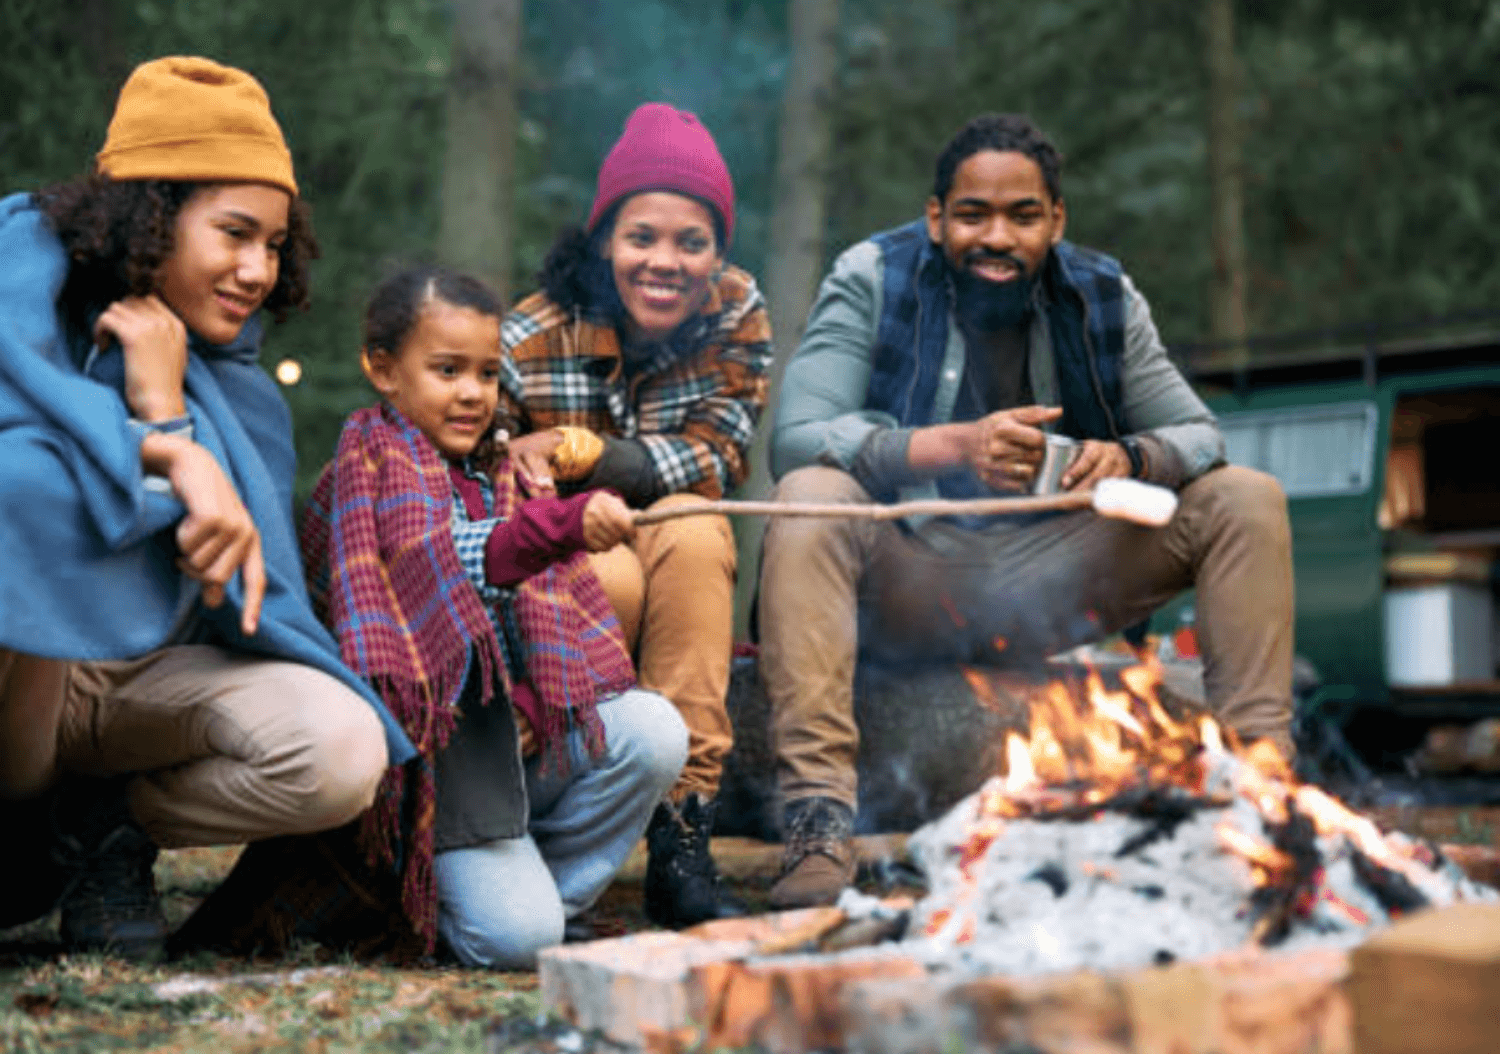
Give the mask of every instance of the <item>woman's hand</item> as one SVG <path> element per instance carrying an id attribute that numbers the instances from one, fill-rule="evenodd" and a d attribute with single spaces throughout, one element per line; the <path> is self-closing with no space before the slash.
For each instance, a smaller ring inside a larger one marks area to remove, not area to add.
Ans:
<path id="1" fill-rule="evenodd" d="M 128 297 L 112 303 L 100 316 L 94 327 L 93 338 L 96 346 L 103 347 L 111 336 L 121 345 L 125 366 L 125 399 L 132 413 L 139 421 L 156 422 L 183 416 L 186 412 L 183 389 L 187 360 L 187 330 L 180 318 L 155 293 L 142 297 Z"/>
<path id="2" fill-rule="evenodd" d="M 520 477 L 523 486 L 530 497 L 556 496 L 556 487 L 551 465 L 551 456 L 563 440 L 563 434 L 555 429 L 547 429 L 517 438 L 511 439 L 508 445 L 508 452 Z"/>
<path id="3" fill-rule="evenodd" d="M 201 584 L 204 604 L 214 609 L 223 603 L 226 585 L 238 570 L 243 573 L 244 601 L 240 626 L 247 637 L 255 634 L 266 585 L 260 537 L 253 520 L 217 461 L 205 448 L 182 437 L 151 433 L 141 443 L 142 461 L 147 470 L 168 478 L 188 513 L 176 528 L 176 538 L 181 554 L 178 565 L 182 572 Z"/>
<path id="4" fill-rule="evenodd" d="M 596 492 L 585 505 L 583 516 L 583 530 L 586 547 L 593 552 L 601 552 L 612 548 L 619 543 L 632 540 L 636 532 L 633 512 L 620 497 L 612 492 L 602 490 Z"/>

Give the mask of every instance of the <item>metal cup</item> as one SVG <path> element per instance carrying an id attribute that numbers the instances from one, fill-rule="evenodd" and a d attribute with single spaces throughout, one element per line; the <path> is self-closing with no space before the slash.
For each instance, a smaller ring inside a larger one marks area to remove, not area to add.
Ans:
<path id="1" fill-rule="evenodd" d="M 1079 442 L 1069 437 L 1048 433 L 1046 437 L 1046 445 L 1042 461 L 1034 478 L 1030 493 L 1034 495 L 1051 495 L 1059 492 L 1062 478 L 1080 448 Z"/>

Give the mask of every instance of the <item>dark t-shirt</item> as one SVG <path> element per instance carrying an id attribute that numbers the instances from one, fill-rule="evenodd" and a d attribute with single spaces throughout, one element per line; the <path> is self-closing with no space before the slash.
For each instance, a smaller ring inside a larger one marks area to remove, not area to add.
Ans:
<path id="1" fill-rule="evenodd" d="M 965 370 L 954 405 L 952 420 L 957 423 L 975 421 L 995 411 L 1030 404 L 1034 399 L 1029 379 L 1026 331 L 1022 327 L 982 333 L 964 327 L 965 351 Z M 972 471 L 965 469 L 941 477 L 938 481 L 939 492 L 944 498 L 961 499 L 994 496 Z"/>

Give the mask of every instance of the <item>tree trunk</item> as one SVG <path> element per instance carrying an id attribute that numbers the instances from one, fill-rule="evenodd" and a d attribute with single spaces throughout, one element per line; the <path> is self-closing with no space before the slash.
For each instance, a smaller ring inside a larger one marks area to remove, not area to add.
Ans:
<path id="1" fill-rule="evenodd" d="M 484 278 L 504 298 L 508 297 L 512 266 L 513 176 L 516 130 L 516 88 L 522 0 L 453 0 L 453 34 L 447 103 L 446 134 L 438 256 L 446 264 Z"/>
<path id="2" fill-rule="evenodd" d="M 77 34 L 92 71 L 99 79 L 107 106 L 112 108 L 118 93 L 130 71 L 130 67 L 123 40 L 120 34 L 115 0 L 84 0 L 79 5 L 76 27 Z"/>
<path id="3" fill-rule="evenodd" d="M 1206 7 L 1206 57 L 1208 77 L 1208 169 L 1211 217 L 1210 230 L 1212 266 L 1209 295 L 1211 335 L 1231 348 L 1239 362 L 1247 356 L 1246 255 L 1243 220 L 1243 175 L 1241 161 L 1241 136 L 1238 117 L 1239 73 L 1235 50 L 1233 0 L 1208 0 Z"/>
<path id="4" fill-rule="evenodd" d="M 740 493 L 747 497 L 762 497 L 770 491 L 769 440 L 781 377 L 787 361 L 798 346 L 822 269 L 829 158 L 832 142 L 831 97 L 836 72 L 839 0 L 794 0 L 790 5 L 791 53 L 779 130 L 777 163 L 766 286 L 768 308 L 773 326 L 775 353 L 770 376 L 769 398 L 751 449 L 751 473 Z M 739 573 L 736 601 L 736 637 L 743 637 L 748 626 L 749 607 L 755 591 L 764 523 L 756 518 L 738 523 Z"/>

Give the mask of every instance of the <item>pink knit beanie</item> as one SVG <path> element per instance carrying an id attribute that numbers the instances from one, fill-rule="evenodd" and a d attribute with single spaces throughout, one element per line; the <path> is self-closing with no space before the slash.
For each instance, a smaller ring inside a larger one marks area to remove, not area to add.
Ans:
<path id="1" fill-rule="evenodd" d="M 653 190 L 675 191 L 705 200 L 716 210 L 723 224 L 726 245 L 732 238 L 734 223 L 734 191 L 730 173 L 710 133 L 693 114 L 662 103 L 646 103 L 637 108 L 628 119 L 623 132 L 606 157 L 599 171 L 596 195 L 587 225 L 591 233 L 602 216 L 617 202 L 634 193 Z"/>

